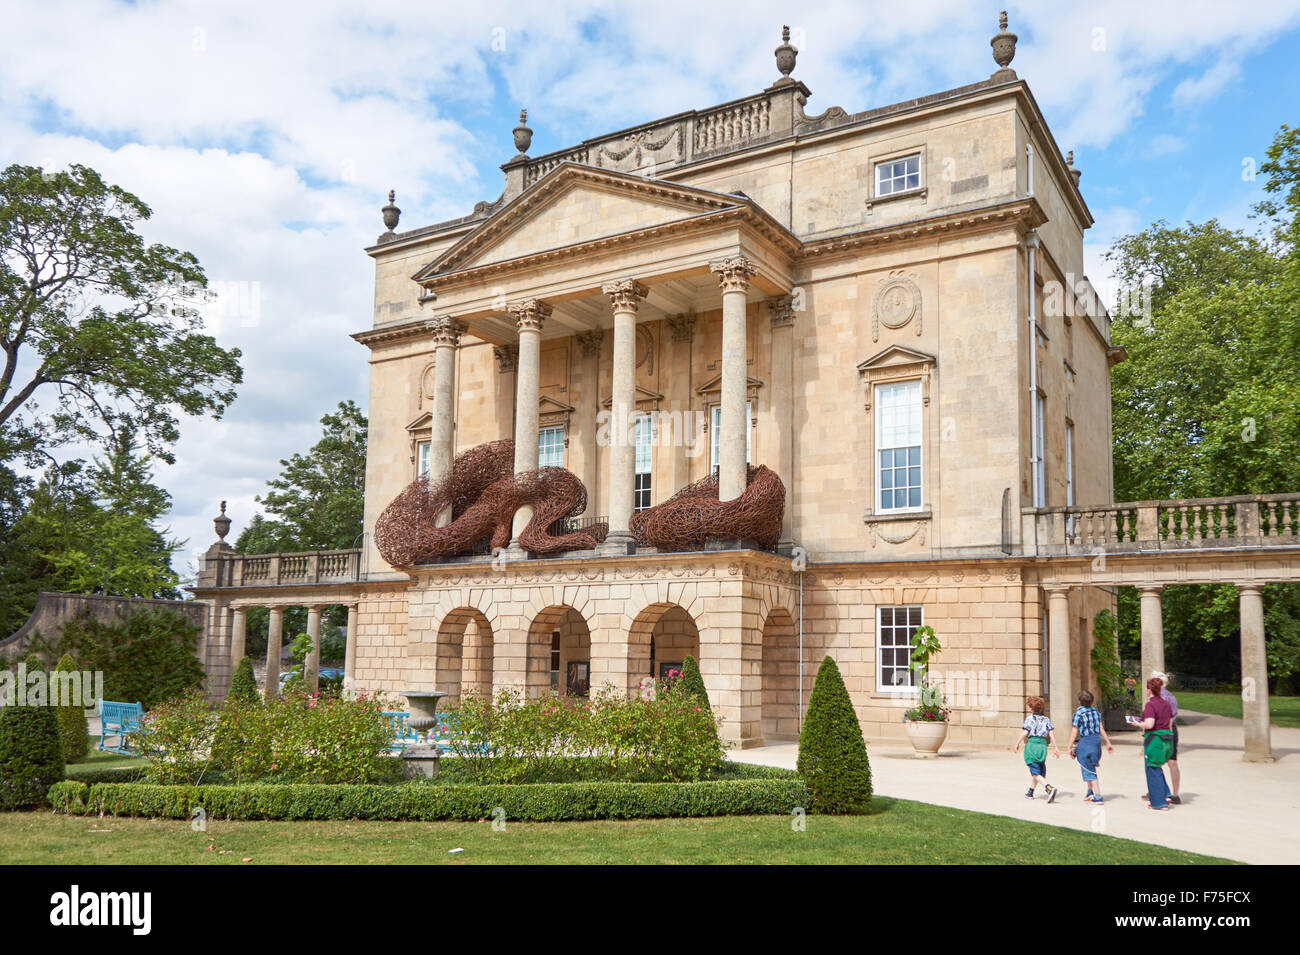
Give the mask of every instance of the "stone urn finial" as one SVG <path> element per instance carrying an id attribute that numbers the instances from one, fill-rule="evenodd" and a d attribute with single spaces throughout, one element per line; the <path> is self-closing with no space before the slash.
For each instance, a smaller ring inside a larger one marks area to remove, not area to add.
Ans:
<path id="1" fill-rule="evenodd" d="M 381 209 L 383 221 L 389 234 L 393 233 L 399 221 L 401 210 L 395 204 L 395 190 L 389 190 L 388 197 L 388 204 Z"/>
<path id="2" fill-rule="evenodd" d="M 1074 153 L 1072 150 L 1067 152 L 1066 158 L 1067 170 L 1071 176 L 1077 189 L 1082 175 L 1081 171 L 1074 166 Z"/>
<path id="3" fill-rule="evenodd" d="M 782 44 L 775 49 L 776 62 L 782 77 L 777 83 L 792 83 L 790 75 L 795 67 L 798 52 L 797 48 L 790 44 L 790 28 L 787 24 L 782 27 Z"/>
<path id="4" fill-rule="evenodd" d="M 218 537 L 219 541 L 223 542 L 229 531 L 232 521 L 226 514 L 226 508 L 227 502 L 223 500 L 220 505 L 220 514 L 214 520 L 214 527 Z"/>
<path id="5" fill-rule="evenodd" d="M 531 145 L 533 132 L 527 125 L 527 109 L 521 109 L 519 123 L 513 130 L 514 143 L 520 157 L 525 156 Z"/>
<path id="6" fill-rule="evenodd" d="M 1015 56 L 1016 44 L 1018 39 L 1017 35 L 1008 31 L 1008 19 L 1006 11 L 1002 11 L 999 18 L 999 24 L 1000 32 L 990 40 L 993 56 L 1000 69 L 991 76 L 1000 80 L 1005 79 L 1014 79 L 1017 75 L 1008 68 Z"/>

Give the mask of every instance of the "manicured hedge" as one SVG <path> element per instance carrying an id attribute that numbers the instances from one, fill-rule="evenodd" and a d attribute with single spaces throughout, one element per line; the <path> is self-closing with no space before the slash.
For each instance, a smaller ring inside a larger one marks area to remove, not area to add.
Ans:
<path id="1" fill-rule="evenodd" d="M 178 785 L 65 782 L 52 785 L 48 798 L 57 812 L 190 819 L 193 808 L 202 807 L 210 818 L 236 820 L 476 820 L 490 818 L 499 807 L 510 820 L 535 821 L 780 814 L 809 805 L 809 794 L 802 780 L 787 778 L 755 778 L 686 783 L 633 783 L 597 782 L 512 785 L 334 785 L 312 784 Z"/>

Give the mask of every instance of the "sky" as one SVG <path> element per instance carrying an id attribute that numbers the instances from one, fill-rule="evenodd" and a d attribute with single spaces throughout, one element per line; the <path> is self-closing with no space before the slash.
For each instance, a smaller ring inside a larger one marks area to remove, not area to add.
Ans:
<path id="1" fill-rule="evenodd" d="M 0 164 L 89 165 L 152 206 L 145 237 L 196 253 L 219 297 L 206 316 L 219 344 L 242 349 L 245 377 L 237 399 L 220 420 L 184 418 L 174 465 L 158 464 L 157 479 L 173 496 L 170 533 L 188 543 L 174 563 L 184 576 L 215 537 L 211 520 L 226 499 L 235 537 L 258 509 L 255 499 L 290 454 L 306 450 L 320 437 L 320 417 L 346 398 L 366 405 L 369 352 L 348 337 L 372 321 L 373 264 L 363 251 L 383 229 L 379 211 L 395 188 L 403 230 L 465 214 L 500 193 L 520 107 L 528 108 L 535 156 L 617 129 L 758 92 L 778 77 L 772 54 L 786 23 L 800 52 L 794 77 L 811 87 L 810 115 L 838 105 L 853 113 L 981 80 L 996 68 L 989 47 L 1001 5 L 914 0 L 902 5 L 871 2 L 597 2 L 590 0 L 439 2 L 146 2 L 6 0 L 6 29 L 0 33 Z M 1217 219 L 1232 227 L 1255 229 L 1249 210 L 1263 195 L 1253 174 L 1281 123 L 1300 124 L 1300 0 L 1225 4 L 1195 0 L 1008 3 L 1010 29 L 1020 37 L 1013 68 L 1028 82 L 1061 149 L 1073 149 L 1095 225 L 1084 238 L 1088 275 L 1105 295 L 1112 287 L 1102 254 L 1115 238 L 1154 222 Z"/>

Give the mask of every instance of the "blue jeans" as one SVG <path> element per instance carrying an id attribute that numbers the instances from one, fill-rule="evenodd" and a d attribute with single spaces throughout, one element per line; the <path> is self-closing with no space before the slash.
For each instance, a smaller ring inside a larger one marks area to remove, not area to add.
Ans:
<path id="1" fill-rule="evenodd" d="M 1099 735 L 1080 737 L 1076 742 L 1076 757 L 1081 771 L 1082 779 L 1086 782 L 1096 781 L 1097 777 L 1097 767 L 1101 758 L 1101 741 Z"/>
<path id="2" fill-rule="evenodd" d="M 1150 805 L 1154 808 L 1162 808 L 1168 803 L 1169 791 L 1162 767 L 1147 765 L 1146 770 L 1146 775 Z"/>

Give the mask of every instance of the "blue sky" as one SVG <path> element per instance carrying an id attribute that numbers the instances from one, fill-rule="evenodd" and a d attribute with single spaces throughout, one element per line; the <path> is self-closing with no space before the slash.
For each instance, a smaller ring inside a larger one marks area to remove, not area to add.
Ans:
<path id="1" fill-rule="evenodd" d="M 813 90 L 809 113 L 837 105 L 854 112 L 981 80 L 995 68 L 988 49 L 1001 5 L 914 0 L 902 6 L 860 2 L 604 3 L 593 0 L 457 3 L 138 2 L 10 0 L 0 41 L 0 163 L 86 164 L 145 199 L 155 210 L 148 237 L 196 252 L 222 297 L 208 321 L 221 343 L 243 349 L 247 381 L 222 421 L 185 421 L 176 465 L 159 468 L 159 479 L 173 495 L 172 532 L 190 542 L 177 564 L 186 569 L 212 539 L 210 519 L 226 498 L 238 534 L 281 458 L 309 447 L 319 433 L 318 418 L 345 397 L 366 404 L 367 352 L 346 337 L 370 323 L 373 272 L 362 248 L 375 240 L 388 188 L 397 188 L 403 229 L 458 215 L 499 194 L 519 108 L 528 107 L 534 156 L 612 130 L 759 91 L 777 77 L 772 53 L 787 22 L 800 53 L 795 75 Z M 1300 123 L 1300 2 L 1081 2 L 1007 4 L 1019 44 L 1013 68 L 1029 83 L 1062 149 L 1075 149 L 1084 194 L 1098 222 L 1085 239 L 1089 275 L 1104 294 L 1109 287 L 1101 254 L 1115 237 L 1154 221 L 1217 218 L 1233 227 L 1255 227 L 1247 217 L 1263 183 L 1242 179 L 1243 160 L 1261 161 L 1279 125 Z"/>

